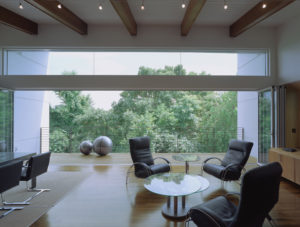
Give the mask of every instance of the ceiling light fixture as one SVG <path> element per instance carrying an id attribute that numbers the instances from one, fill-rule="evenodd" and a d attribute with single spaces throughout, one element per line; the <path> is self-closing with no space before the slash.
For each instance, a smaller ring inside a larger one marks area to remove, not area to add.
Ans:
<path id="1" fill-rule="evenodd" d="M 227 10 L 228 9 L 228 5 L 226 0 L 224 0 L 224 10 Z"/>
<path id="2" fill-rule="evenodd" d="M 21 0 L 19 4 L 19 9 L 23 10 L 24 8 L 21 2 Z"/>
<path id="3" fill-rule="evenodd" d="M 268 6 L 267 5 L 264 1 L 262 4 L 262 8 L 264 9 Z"/>
<path id="4" fill-rule="evenodd" d="M 99 0 L 99 3 L 98 8 L 100 11 L 103 10 L 103 4 L 104 0 Z"/>
<path id="5" fill-rule="evenodd" d="M 60 2 L 57 6 L 57 8 L 61 9 L 62 7 L 61 3 Z"/>
<path id="6" fill-rule="evenodd" d="M 142 1 L 141 10 L 144 10 L 145 8 L 144 4 L 144 0 Z"/>
<path id="7" fill-rule="evenodd" d="M 186 6 L 185 1 L 186 0 L 183 0 L 181 6 L 183 10 Z"/>

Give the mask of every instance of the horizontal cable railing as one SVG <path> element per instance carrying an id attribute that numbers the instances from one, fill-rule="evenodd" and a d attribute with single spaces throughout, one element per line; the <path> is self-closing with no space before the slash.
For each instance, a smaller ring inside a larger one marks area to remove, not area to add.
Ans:
<path id="1" fill-rule="evenodd" d="M 228 145 L 229 139 L 237 139 L 244 140 L 244 128 L 239 127 L 235 129 L 221 130 L 214 128 L 204 128 L 188 136 L 183 133 L 182 134 L 166 132 L 153 135 L 149 134 L 151 141 L 151 151 L 158 153 L 211 153 L 226 152 Z M 75 139 L 71 141 L 62 141 L 62 137 L 56 138 L 56 137 L 51 139 L 51 135 L 49 133 L 49 128 L 41 128 L 41 151 L 45 151 L 50 148 L 54 152 L 60 152 L 58 153 L 67 152 L 72 153 L 79 152 L 79 145 L 84 140 L 88 140 L 88 138 L 80 139 Z M 128 138 L 121 140 L 123 141 L 118 143 L 115 141 L 121 141 L 119 135 L 104 135 L 111 139 L 113 143 L 112 152 L 119 153 L 124 153 L 129 152 L 129 147 Z"/>

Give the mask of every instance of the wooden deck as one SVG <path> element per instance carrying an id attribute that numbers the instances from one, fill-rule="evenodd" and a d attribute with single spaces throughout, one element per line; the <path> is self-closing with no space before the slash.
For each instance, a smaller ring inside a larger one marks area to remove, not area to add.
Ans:
<path id="1" fill-rule="evenodd" d="M 174 222 L 163 217 L 161 213 L 161 207 L 166 201 L 166 197 L 154 194 L 146 190 L 143 186 L 143 181 L 131 176 L 127 188 L 125 182 L 125 178 L 128 167 L 132 162 L 129 154 L 111 154 L 107 156 L 99 157 L 93 153 L 91 156 L 84 156 L 80 154 L 53 154 L 51 160 L 49 171 L 58 173 L 65 172 L 84 172 L 88 173 L 86 179 L 70 192 L 46 213 L 39 218 L 32 226 L 35 227 L 53 226 L 57 227 L 61 226 L 86 227 L 92 226 L 115 227 L 121 226 L 126 227 L 154 226 L 159 227 L 175 227 L 184 226 L 184 222 Z M 281 183 L 280 194 L 280 199 L 278 203 L 272 211 L 271 214 L 278 226 L 299 226 L 300 222 L 300 191 L 298 186 L 287 181 L 283 180 Z M 234 182 L 227 183 L 222 187 L 221 182 L 217 179 L 204 173 L 204 177 L 208 179 L 210 183 L 210 187 L 205 191 L 191 195 L 187 197 L 187 205 L 192 206 L 208 200 L 218 195 L 234 191 L 239 192 L 239 185 Z M 177 172 L 184 172 L 184 163 L 176 162 L 171 158 L 172 154 L 153 154 L 168 158 L 173 164 L 172 171 Z M 191 163 L 190 172 L 195 175 L 200 173 L 200 164 L 204 159 L 213 154 L 201 154 L 201 161 L 197 163 Z M 256 167 L 256 159 L 250 159 L 247 168 L 252 168 Z M 190 223 L 190 227 L 194 227 L 193 223 Z M 216 154 L 221 157 L 225 154 Z M 265 226 L 269 226 L 266 222 Z"/>

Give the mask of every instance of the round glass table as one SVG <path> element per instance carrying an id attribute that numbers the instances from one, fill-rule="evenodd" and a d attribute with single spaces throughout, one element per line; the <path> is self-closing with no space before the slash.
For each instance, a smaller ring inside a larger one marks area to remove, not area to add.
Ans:
<path id="1" fill-rule="evenodd" d="M 167 217 L 173 219 L 184 219 L 186 218 L 189 207 L 186 206 L 185 196 L 207 189 L 209 186 L 208 180 L 203 177 L 196 175 L 191 175 L 183 173 L 163 173 L 150 176 L 145 179 L 144 187 L 150 191 L 157 194 L 167 196 L 167 203 L 163 205 L 162 210 L 162 214 Z M 181 197 L 181 201 L 179 201 L 178 197 Z M 170 198 L 173 197 L 173 200 Z"/>
<path id="2" fill-rule="evenodd" d="M 190 154 L 186 153 L 184 154 L 176 154 L 172 156 L 173 159 L 177 161 L 185 162 L 185 169 L 186 175 L 189 171 L 189 162 L 195 162 L 200 160 L 200 156 L 196 154 Z"/>

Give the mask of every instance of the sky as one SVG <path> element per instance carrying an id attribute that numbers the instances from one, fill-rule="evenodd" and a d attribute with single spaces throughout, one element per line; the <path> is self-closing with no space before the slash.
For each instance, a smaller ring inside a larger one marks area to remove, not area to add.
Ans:
<path id="1" fill-rule="evenodd" d="M 207 74 L 214 75 L 237 75 L 237 53 L 215 53 L 211 52 L 207 53 L 193 52 L 118 52 L 65 52 L 51 51 L 49 55 L 47 73 L 49 75 L 60 75 L 65 71 L 75 71 L 77 75 L 137 75 L 139 67 L 142 66 L 158 69 L 166 66 L 175 66 L 179 64 L 182 64 L 187 73 L 192 72 L 200 73 L 204 70 Z M 120 98 L 121 91 L 83 91 L 82 94 L 88 94 L 91 96 L 94 108 L 100 108 L 105 110 L 109 110 L 113 101 L 117 102 Z M 53 92 L 50 96 L 50 105 L 53 106 L 59 104 L 59 100 Z"/>

